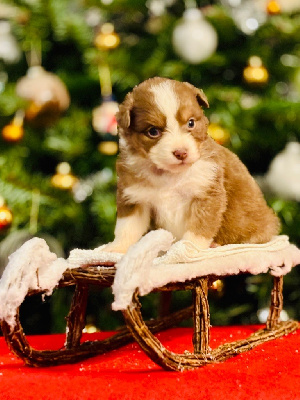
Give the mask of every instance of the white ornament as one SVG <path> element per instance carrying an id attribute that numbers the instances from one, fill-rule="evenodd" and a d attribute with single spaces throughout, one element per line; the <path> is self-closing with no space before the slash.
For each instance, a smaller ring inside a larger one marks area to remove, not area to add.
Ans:
<path id="1" fill-rule="evenodd" d="M 268 17 L 267 6 L 267 0 L 220 0 L 223 4 L 228 10 L 236 24 L 243 32 L 247 34 L 251 34 L 255 32 L 261 25 L 265 23 Z M 286 13 L 291 13 L 296 12 L 300 10 L 300 0 L 277 0 L 281 12 Z"/>
<path id="2" fill-rule="evenodd" d="M 204 18 L 201 11 L 196 8 L 190 8 L 184 12 L 182 20 L 178 23 L 173 32 L 173 37 L 172 39 L 175 52 L 186 61 L 192 64 L 197 64 L 209 58 L 216 50 L 218 41 L 217 34 L 215 30 Z"/>
<path id="3" fill-rule="evenodd" d="M 21 97 L 27 100 L 32 101 L 38 105 L 42 106 L 48 102 L 52 102 L 57 104 L 59 110 L 64 111 L 70 106 L 70 97 L 66 87 L 59 77 L 52 73 L 46 71 L 40 66 L 31 66 L 28 70 L 26 75 L 18 80 L 16 86 L 16 93 Z"/>
<path id="4" fill-rule="evenodd" d="M 275 194 L 287 199 L 300 201 L 300 143 L 296 142 L 290 142 L 283 151 L 278 154 L 271 163 L 268 171 L 265 177 L 266 182 L 268 186 Z"/>
<path id="5" fill-rule="evenodd" d="M 21 57 L 21 52 L 18 44 L 15 38 L 11 33 L 11 27 L 9 22 L 4 20 L 5 21 L 0 21 L 0 59 L 7 63 L 15 63 L 19 61 Z"/>
<path id="6" fill-rule="evenodd" d="M 266 7 L 266 0 L 264 4 L 264 8 L 260 7 L 259 0 L 222 0 L 222 2 L 229 11 L 234 21 L 240 30 L 246 34 L 253 34 L 261 25 L 265 23 L 267 18 Z"/>
<path id="7" fill-rule="evenodd" d="M 171 6 L 174 4 L 175 0 L 147 0 L 146 5 L 148 8 L 150 13 L 155 16 L 161 16 L 166 13 L 166 8 Z"/>
<path id="8" fill-rule="evenodd" d="M 102 15 L 100 11 L 97 7 L 91 7 L 86 11 L 85 16 L 85 20 L 89 27 L 95 28 L 99 26 L 102 20 Z"/>

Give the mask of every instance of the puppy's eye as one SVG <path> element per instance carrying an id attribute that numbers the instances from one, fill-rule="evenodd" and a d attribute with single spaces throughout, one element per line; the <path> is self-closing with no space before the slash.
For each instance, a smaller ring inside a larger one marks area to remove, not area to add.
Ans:
<path id="1" fill-rule="evenodd" d="M 154 139 L 158 138 L 162 135 L 161 131 L 157 128 L 155 127 L 150 128 L 145 134 L 148 137 L 152 139 Z"/>
<path id="2" fill-rule="evenodd" d="M 195 120 L 192 118 L 190 118 L 187 124 L 188 128 L 194 128 L 195 126 Z"/>

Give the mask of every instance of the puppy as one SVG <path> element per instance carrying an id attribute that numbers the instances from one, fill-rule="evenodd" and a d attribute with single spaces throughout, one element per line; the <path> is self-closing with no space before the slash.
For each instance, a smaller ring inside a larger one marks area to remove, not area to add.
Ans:
<path id="1" fill-rule="evenodd" d="M 268 241 L 279 232 L 279 222 L 272 210 L 268 207 L 258 186 L 238 157 L 217 143 L 207 135 L 208 120 L 201 109 L 209 106 L 208 101 L 203 92 L 186 82 L 182 83 L 168 79 L 156 77 L 145 81 L 136 87 L 126 97 L 117 114 L 120 140 L 120 153 L 117 163 L 118 184 L 117 189 L 117 219 L 114 240 L 104 250 L 124 253 L 150 229 L 162 228 L 171 232 L 177 240 L 189 240 L 200 248 L 207 248 L 216 244 L 221 245 L 237 243 L 263 243 Z"/>

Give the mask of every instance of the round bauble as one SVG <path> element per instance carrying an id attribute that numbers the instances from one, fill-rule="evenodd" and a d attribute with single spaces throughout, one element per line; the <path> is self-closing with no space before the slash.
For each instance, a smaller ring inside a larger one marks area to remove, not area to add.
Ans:
<path id="1" fill-rule="evenodd" d="M 271 0 L 267 2 L 266 10 L 269 15 L 275 15 L 280 14 L 281 10 L 281 8 L 279 2 L 276 0 Z"/>
<path id="2" fill-rule="evenodd" d="M 195 8 L 192 8 L 185 11 L 181 20 L 174 28 L 172 40 L 174 51 L 187 62 L 193 64 L 197 64 L 207 59 L 213 55 L 216 50 L 218 41 L 217 34 L 214 28 L 204 18 L 201 11 Z"/>
<path id="3" fill-rule="evenodd" d="M 64 190 L 71 190 L 78 181 L 78 178 L 71 173 L 71 169 L 70 165 L 66 162 L 63 162 L 59 164 L 58 165 L 56 169 L 56 174 L 52 176 L 51 180 L 51 184 L 55 187 Z"/>
<path id="4" fill-rule="evenodd" d="M 120 38 L 118 34 L 114 32 L 114 28 L 113 24 L 109 23 L 104 23 L 106 24 L 103 24 L 100 30 L 96 35 L 94 41 L 95 46 L 99 49 L 102 50 L 110 50 L 115 48 L 118 47 L 118 46 L 120 42 Z"/>
<path id="5" fill-rule="evenodd" d="M 10 142 L 16 142 L 20 141 L 23 137 L 24 136 L 24 132 L 23 125 L 21 125 L 12 121 L 11 123 L 3 127 L 2 132 L 2 136 L 5 141 Z"/>
<path id="6" fill-rule="evenodd" d="M 269 78 L 269 74 L 267 70 L 263 65 L 262 61 L 259 57 L 255 56 L 251 56 L 253 57 L 250 57 L 248 66 L 244 69 L 243 74 L 243 76 L 246 82 L 250 84 L 261 85 L 263 85 L 267 83 Z"/>
<path id="7" fill-rule="evenodd" d="M 93 114 L 92 123 L 93 127 L 96 132 L 104 134 L 108 133 L 112 135 L 117 135 L 117 127 L 116 114 L 118 111 L 118 103 L 113 101 L 105 101 L 99 106 L 93 109 Z"/>
<path id="8" fill-rule="evenodd" d="M 219 280 L 216 280 L 211 284 L 210 289 L 214 290 L 218 292 L 222 292 L 222 291 L 224 288 L 224 284 L 222 280 L 218 279 Z"/>
<path id="9" fill-rule="evenodd" d="M 59 116 L 69 107 L 70 101 L 69 94 L 65 85 L 55 74 L 46 71 L 40 66 L 29 67 L 27 74 L 18 81 L 16 85 L 16 93 L 25 100 L 29 101 L 29 105 L 25 112 L 25 119 L 34 125 L 41 126 L 46 126 L 51 124 L 56 121 Z"/>
<path id="10" fill-rule="evenodd" d="M 238 28 L 244 33 L 249 35 L 254 33 L 261 25 L 265 23 L 267 18 L 266 7 L 266 0 L 262 0 L 264 5 L 259 4 L 260 0 L 222 0 L 222 2 L 229 12 Z"/>
<path id="11" fill-rule="evenodd" d="M 283 151 L 277 154 L 271 163 L 265 178 L 266 183 L 273 193 L 284 198 L 284 199 L 300 201 L 300 143 L 296 142 L 289 142 Z"/>
<path id="12" fill-rule="evenodd" d="M 159 17 L 165 14 L 166 14 L 167 10 L 168 7 L 172 6 L 175 2 L 177 0 L 147 0 L 146 4 L 147 8 L 148 6 L 149 14 L 157 17 L 158 16 Z"/>

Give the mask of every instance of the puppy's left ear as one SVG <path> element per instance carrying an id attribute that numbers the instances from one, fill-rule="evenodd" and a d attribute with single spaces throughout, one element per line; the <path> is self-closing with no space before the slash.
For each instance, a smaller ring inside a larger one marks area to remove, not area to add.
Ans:
<path id="1" fill-rule="evenodd" d="M 194 86 L 191 84 L 187 82 L 185 82 L 183 83 L 191 89 L 192 89 L 195 94 L 197 101 L 201 107 L 209 108 L 209 103 L 207 98 L 202 89 L 199 89 Z"/>
<path id="2" fill-rule="evenodd" d="M 130 124 L 130 115 L 133 104 L 133 97 L 132 92 L 131 92 L 126 95 L 124 102 L 119 105 L 119 110 L 116 114 L 116 119 L 119 126 L 119 127 L 124 129 L 129 128 Z"/>

